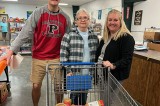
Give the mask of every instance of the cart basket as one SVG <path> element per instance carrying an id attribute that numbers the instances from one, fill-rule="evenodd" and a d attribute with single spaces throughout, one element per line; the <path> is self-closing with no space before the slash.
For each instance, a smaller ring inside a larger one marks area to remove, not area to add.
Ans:
<path id="1" fill-rule="evenodd" d="M 92 88 L 92 76 L 90 75 L 74 75 L 72 76 L 67 76 L 66 85 L 66 89 L 69 90 L 87 90 Z"/>

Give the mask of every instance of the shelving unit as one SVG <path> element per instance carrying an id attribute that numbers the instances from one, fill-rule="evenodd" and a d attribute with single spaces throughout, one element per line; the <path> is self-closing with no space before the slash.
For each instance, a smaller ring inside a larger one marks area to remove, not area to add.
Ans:
<path id="1" fill-rule="evenodd" d="M 10 21 L 10 27 L 11 37 L 10 42 L 12 43 L 18 35 L 25 23 L 25 19 L 13 18 L 11 18 Z M 19 53 L 22 54 L 31 54 L 32 39 L 30 39 L 32 38 L 28 39 L 28 41 L 20 47 Z"/>
<path id="2" fill-rule="evenodd" d="M 26 43 L 21 46 L 20 51 L 19 53 L 22 54 L 31 54 L 31 50 L 32 42 L 31 44 L 32 40 L 33 39 L 28 39 L 27 43 Z"/>
<path id="3" fill-rule="evenodd" d="M 99 23 L 95 23 L 93 26 L 93 29 L 94 33 L 98 35 L 99 37 L 101 35 L 102 27 L 103 26 Z"/>
<path id="4" fill-rule="evenodd" d="M 150 28 L 145 28 L 144 37 L 144 42 L 148 43 L 147 44 L 148 49 L 158 51 L 160 51 L 160 28 L 152 27 Z"/>

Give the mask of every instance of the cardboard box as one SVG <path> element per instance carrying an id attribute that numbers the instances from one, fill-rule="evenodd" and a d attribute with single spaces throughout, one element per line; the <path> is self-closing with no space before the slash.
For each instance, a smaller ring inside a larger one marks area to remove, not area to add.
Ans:
<path id="1" fill-rule="evenodd" d="M 149 43 L 148 42 L 147 47 L 151 50 L 159 51 L 160 53 L 160 44 L 153 43 Z"/>
<path id="2" fill-rule="evenodd" d="M 7 99 L 8 93 L 7 87 L 5 82 L 1 82 L 0 85 L 0 105 L 2 103 Z"/>
<path id="3" fill-rule="evenodd" d="M 160 32 L 149 32 L 145 31 L 144 34 L 144 39 L 146 40 L 150 40 L 155 41 L 160 40 Z"/>

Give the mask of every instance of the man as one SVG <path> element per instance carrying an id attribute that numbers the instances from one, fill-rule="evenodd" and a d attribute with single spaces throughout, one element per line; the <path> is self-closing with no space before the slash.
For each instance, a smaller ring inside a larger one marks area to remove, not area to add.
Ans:
<path id="1" fill-rule="evenodd" d="M 88 29 L 90 21 L 90 17 L 88 12 L 84 9 L 81 9 L 77 11 L 76 16 L 76 22 L 77 26 L 76 30 L 69 33 L 70 34 L 65 34 L 63 38 L 61 43 L 60 56 L 60 61 L 63 62 L 95 62 L 95 58 L 96 52 L 98 45 L 98 39 L 96 35 L 91 31 Z M 85 105 L 86 103 L 87 97 L 87 93 L 71 93 L 70 97 L 74 105 Z M 87 69 L 83 69 L 79 72 L 84 75 L 89 74 L 89 70 Z M 69 73 L 66 75 L 70 75 L 73 73 Z M 73 71 L 72 69 L 71 71 Z"/>
<path id="2" fill-rule="evenodd" d="M 13 53 L 16 53 L 22 44 L 26 42 L 29 37 L 33 37 L 32 54 L 32 65 L 31 80 L 33 84 L 32 93 L 32 97 L 34 106 L 38 106 L 38 104 L 41 94 L 41 89 L 43 78 L 44 78 L 46 69 L 45 68 L 48 63 L 53 62 L 59 62 L 60 52 L 60 46 L 61 40 L 64 34 L 65 33 L 69 32 L 70 27 L 71 25 L 69 17 L 62 11 L 58 5 L 60 1 L 61 0 L 48 0 L 48 5 L 43 6 L 35 10 L 27 21 L 22 30 L 11 46 L 11 47 L 7 55 L 3 56 L 0 60 L 5 59 L 7 59 L 8 64 Z M 56 96 L 57 102 L 61 102 L 62 98 L 62 96 Z"/>

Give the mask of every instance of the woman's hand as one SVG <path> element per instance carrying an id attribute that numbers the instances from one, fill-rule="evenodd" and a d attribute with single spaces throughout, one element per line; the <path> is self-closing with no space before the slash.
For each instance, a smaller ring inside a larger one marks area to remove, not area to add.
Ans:
<path id="1" fill-rule="evenodd" d="M 110 67 L 111 70 L 113 70 L 117 67 L 115 66 L 111 63 L 108 61 L 104 61 L 102 62 L 105 67 Z"/>
<path id="2" fill-rule="evenodd" d="M 71 72 L 67 73 L 67 76 L 72 76 L 73 74 L 74 73 Z"/>

